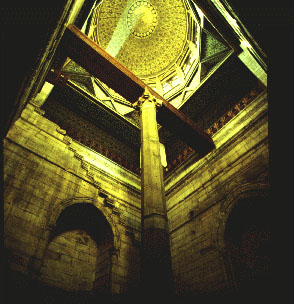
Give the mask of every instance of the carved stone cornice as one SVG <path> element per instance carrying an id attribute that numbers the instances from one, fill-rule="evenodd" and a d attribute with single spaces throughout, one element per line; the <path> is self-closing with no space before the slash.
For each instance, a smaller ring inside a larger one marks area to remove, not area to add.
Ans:
<path id="1" fill-rule="evenodd" d="M 70 145 L 72 142 L 72 138 L 71 138 L 68 136 L 64 136 L 63 138 L 63 142 L 67 144 L 68 145 Z M 71 149 L 73 148 L 68 147 Z"/>
<path id="2" fill-rule="evenodd" d="M 224 126 L 235 116 L 254 100 L 262 91 L 262 89 L 260 88 L 256 88 L 252 90 L 240 100 L 226 113 L 217 121 L 209 128 L 205 131 L 212 136 Z"/>
<path id="3" fill-rule="evenodd" d="M 233 118 L 240 112 L 245 108 L 258 96 L 262 93 L 263 89 L 258 87 L 253 89 L 240 100 L 227 112 L 205 131 L 208 135 L 212 136 L 216 133 L 228 123 Z M 195 152 L 192 148 L 186 146 L 181 154 L 180 154 L 174 159 L 168 163 L 167 170 L 163 173 L 169 173 L 175 169 L 180 165 L 191 155 Z M 201 158 L 196 157 L 195 161 Z"/>
<path id="4" fill-rule="evenodd" d="M 120 216 L 120 211 L 118 207 L 117 208 L 117 203 L 111 198 L 108 196 L 104 198 L 104 206 L 112 210 L 112 213 L 118 216 Z"/>
<path id="5" fill-rule="evenodd" d="M 81 161 L 81 167 L 86 171 L 86 175 L 93 185 L 93 186 L 99 190 L 99 195 L 101 191 L 102 196 L 105 192 L 101 187 L 101 183 L 99 182 L 98 181 L 96 176 L 94 172 L 95 167 L 88 162 L 84 160 L 84 156 L 78 153 L 77 150 L 72 147 L 71 146 L 72 140 L 70 137 L 66 136 L 64 136 L 63 142 L 67 144 L 70 151 L 74 152 L 74 157 Z"/>
<path id="6" fill-rule="evenodd" d="M 84 145 L 113 161 L 123 167 L 140 176 L 140 169 L 137 164 L 133 161 L 129 159 L 123 158 L 122 156 L 111 150 L 100 142 L 97 142 L 96 139 L 85 137 L 87 136 L 81 136 L 81 133 L 72 127 L 68 125 L 65 121 L 57 121 L 49 111 L 45 117 L 54 123 L 57 124 L 56 131 L 64 136 L 62 140 L 64 143 L 68 145 L 70 150 L 74 151 L 70 145 L 72 143 L 73 139 L 80 143 Z"/>
<path id="7" fill-rule="evenodd" d="M 37 105 L 35 108 L 35 112 L 42 116 L 45 114 L 45 111 L 39 107 Z"/>
<path id="8" fill-rule="evenodd" d="M 58 126 L 57 125 L 56 131 L 61 134 L 64 135 L 66 135 L 66 130 L 62 129 Z"/>

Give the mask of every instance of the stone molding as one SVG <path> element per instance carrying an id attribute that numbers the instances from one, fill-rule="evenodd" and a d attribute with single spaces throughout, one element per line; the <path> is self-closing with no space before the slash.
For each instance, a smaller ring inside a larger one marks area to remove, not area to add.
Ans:
<path id="1" fill-rule="evenodd" d="M 88 162 L 84 160 L 84 156 L 77 152 L 77 150 L 71 147 L 72 140 L 70 137 L 66 136 L 64 136 L 63 141 L 68 147 L 69 150 L 73 152 L 74 152 L 74 157 L 81 161 L 81 167 L 86 171 L 86 175 L 95 188 L 99 189 L 97 190 L 102 190 L 101 187 L 101 183 L 99 182 L 98 181 L 93 171 L 93 167 L 95 167 Z"/>
<path id="2" fill-rule="evenodd" d="M 247 126 L 238 132 L 232 137 L 224 143 L 223 143 L 215 150 L 210 153 L 202 159 L 198 160 L 197 154 L 193 154 L 187 159 L 178 167 L 168 175 L 165 179 L 165 184 L 166 194 L 168 195 L 171 193 L 184 182 L 190 178 L 198 171 L 213 161 L 218 159 L 219 155 L 224 154 L 226 150 L 230 150 L 238 144 L 242 140 L 241 137 L 245 135 L 248 131 L 253 129 L 259 126 L 259 122 L 263 120 L 267 114 L 267 105 L 266 96 L 265 99 L 263 93 L 250 103 L 247 110 L 255 111 L 256 118 L 255 116 Z M 261 144 L 263 141 L 262 139 L 257 145 Z M 246 115 L 251 119 L 248 112 Z M 228 125 L 233 122 L 232 118 Z M 253 147 L 252 149 L 257 148 Z M 179 176 L 178 178 L 175 176 Z"/>
<path id="3" fill-rule="evenodd" d="M 211 136 L 214 136 L 218 132 L 224 127 L 245 108 L 248 109 L 248 106 L 261 96 L 267 92 L 262 89 L 258 87 L 251 91 L 240 100 L 227 112 L 205 131 L 205 132 Z M 185 146 L 181 154 L 179 154 L 173 161 L 168 164 L 167 168 L 168 170 L 164 172 L 166 177 L 167 177 L 180 167 L 184 163 L 193 155 L 193 161 L 197 162 L 200 158 L 196 152 L 192 148 Z"/>
<path id="4" fill-rule="evenodd" d="M 61 134 L 64 135 L 66 135 L 66 130 L 62 129 L 58 126 L 57 125 L 56 131 Z"/>
<path id="5" fill-rule="evenodd" d="M 62 142 L 67 145 L 68 149 L 74 153 L 74 157 L 79 160 L 81 161 L 81 166 L 86 172 L 86 176 L 88 177 L 89 183 L 90 181 L 93 185 L 95 187 L 102 193 L 106 193 L 107 196 L 108 194 L 106 191 L 102 189 L 101 184 L 98 180 L 96 172 L 103 173 L 101 174 L 106 175 L 112 179 L 114 179 L 114 176 L 110 176 L 105 172 L 100 169 L 96 166 L 85 160 L 83 155 L 75 148 L 73 147 L 72 142 L 73 144 L 73 139 L 67 136 L 64 136 Z M 127 187 L 129 187 L 129 186 L 115 178 L 115 182 L 118 182 L 123 185 Z"/>
<path id="6" fill-rule="evenodd" d="M 35 113 L 36 111 L 39 115 L 43 116 L 45 113 L 46 112 L 37 106 L 35 108 Z"/>
<path id="7" fill-rule="evenodd" d="M 207 204 L 194 208 L 189 212 L 193 211 L 193 216 L 183 223 L 177 227 L 172 230 L 173 231 L 184 225 L 188 221 L 202 213 L 206 210 L 222 201 L 226 198 L 227 194 L 223 195 L 223 194 L 218 193 L 215 197 L 215 202 L 209 205 Z M 253 168 L 252 166 L 248 166 L 245 168 L 243 168 L 232 174 L 230 178 L 222 183 L 223 187 L 230 188 L 228 189 L 233 189 L 239 186 L 235 181 L 239 179 L 239 177 L 245 174 Z M 205 186 L 211 182 L 211 178 L 208 177 L 207 180 L 203 181 L 200 187 L 195 188 L 194 190 L 190 192 L 179 200 L 179 201 L 168 208 L 168 214 L 173 209 L 177 207 L 182 202 L 189 199 L 189 198 L 197 196 L 202 191 L 204 186 Z M 263 172 L 256 180 L 252 180 L 252 183 L 260 183 L 258 184 L 266 183 L 266 179 L 267 173 Z M 191 174 L 187 174 L 187 178 L 185 181 L 185 183 L 189 184 L 193 178 L 194 174 L 190 173 Z M 253 151 L 258 147 L 265 142 L 267 142 L 267 138 L 266 140 L 262 141 L 256 146 L 255 146 L 249 150 Z M 238 164 L 239 158 L 233 161 L 229 167 L 228 165 L 228 171 L 236 162 Z M 212 178 L 216 180 L 221 173 L 222 175 L 222 170 L 216 174 Z M 171 189 L 169 194 L 180 186 L 178 184 Z M 268 170 L 267 166 L 264 170 Z"/>

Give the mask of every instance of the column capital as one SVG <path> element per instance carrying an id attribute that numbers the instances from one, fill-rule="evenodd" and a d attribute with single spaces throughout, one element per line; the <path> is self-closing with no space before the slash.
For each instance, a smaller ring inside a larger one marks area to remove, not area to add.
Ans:
<path id="1" fill-rule="evenodd" d="M 138 101 L 133 104 L 133 107 L 138 110 L 139 109 L 140 109 L 143 104 L 150 103 L 154 103 L 156 107 L 158 107 L 162 105 L 162 101 L 153 96 L 150 92 L 147 87 L 146 87 L 143 94 L 139 97 Z"/>

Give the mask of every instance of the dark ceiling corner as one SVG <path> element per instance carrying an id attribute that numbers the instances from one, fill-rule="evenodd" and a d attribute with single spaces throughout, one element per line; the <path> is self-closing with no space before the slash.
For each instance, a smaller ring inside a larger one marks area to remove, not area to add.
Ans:
<path id="1" fill-rule="evenodd" d="M 227 2 L 231 7 L 252 36 L 260 46 L 263 51 L 267 54 L 270 52 L 272 45 L 278 42 L 279 38 L 272 32 L 281 31 L 285 31 L 292 24 L 293 27 L 293 10 L 290 6 L 290 1 L 271 1 L 261 0 L 257 1 L 253 0 L 244 1 L 232 0 L 228 0 Z M 291 39 L 290 34 L 289 37 Z"/>
<path id="2" fill-rule="evenodd" d="M 56 26 L 56 24 L 61 15 L 67 0 L 58 0 L 48 1 L 41 5 L 37 6 L 35 1 L 17 1 L 1 3 L 1 66 L 3 79 L 1 89 L 5 103 L 2 103 L 2 116 L 3 122 L 2 136 L 4 137 L 17 115 L 20 107 L 19 100 L 24 88 L 28 85 L 29 79 L 36 68 L 39 60 L 46 47 L 49 38 Z"/>

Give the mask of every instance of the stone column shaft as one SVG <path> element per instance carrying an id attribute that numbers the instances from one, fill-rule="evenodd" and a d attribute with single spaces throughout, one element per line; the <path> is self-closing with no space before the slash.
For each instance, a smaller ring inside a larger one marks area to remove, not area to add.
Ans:
<path id="1" fill-rule="evenodd" d="M 139 100 L 141 116 L 141 158 L 142 162 L 141 167 L 142 171 L 141 178 L 142 200 L 141 204 L 142 208 L 142 242 L 141 251 L 142 278 L 143 288 L 148 291 L 149 295 L 156 294 L 170 294 L 172 291 L 172 273 L 170 253 L 169 236 L 163 179 L 163 173 L 160 152 L 160 146 L 156 118 L 156 100 L 150 94 L 146 93 Z"/>
<path id="2" fill-rule="evenodd" d="M 167 224 L 165 202 L 165 198 L 163 181 L 163 177 L 159 141 L 156 118 L 156 106 L 154 102 L 146 101 L 141 106 L 141 139 L 142 161 L 142 173 L 141 177 L 142 193 L 142 213 L 144 221 L 144 229 L 153 228 L 158 228 L 168 230 Z"/>

